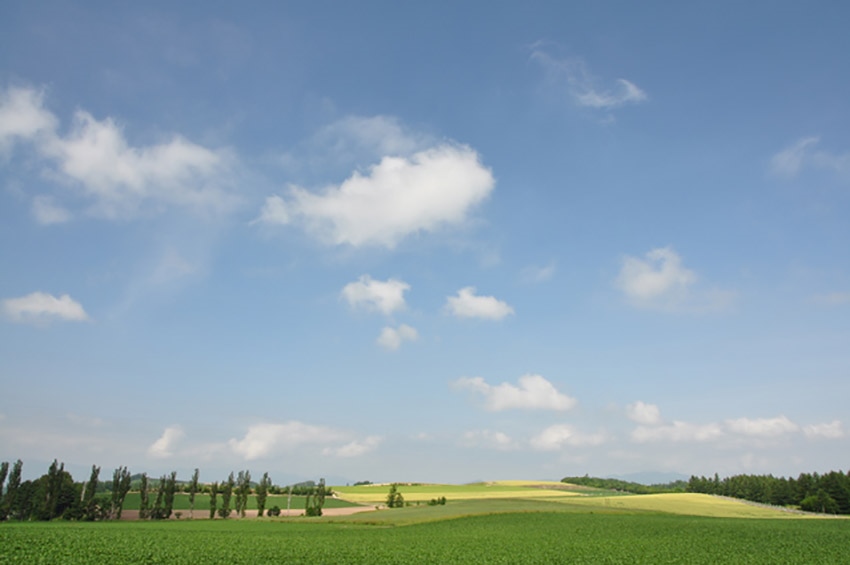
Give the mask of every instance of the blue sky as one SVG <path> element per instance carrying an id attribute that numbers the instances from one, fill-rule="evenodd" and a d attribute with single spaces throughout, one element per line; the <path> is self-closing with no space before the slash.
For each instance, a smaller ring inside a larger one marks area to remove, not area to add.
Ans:
<path id="1" fill-rule="evenodd" d="M 219 480 L 232 470 L 268 471 L 279 482 L 324 476 L 337 481 L 439 481 L 660 473 L 794 473 L 848 468 L 850 425 L 850 86 L 848 8 L 841 2 L 659 3 L 453 3 L 115 3 L 6 2 L 0 27 L 0 460 L 23 459 L 31 477 L 57 457 L 82 476 L 90 465 L 188 476 L 197 465 L 203 480 Z"/>

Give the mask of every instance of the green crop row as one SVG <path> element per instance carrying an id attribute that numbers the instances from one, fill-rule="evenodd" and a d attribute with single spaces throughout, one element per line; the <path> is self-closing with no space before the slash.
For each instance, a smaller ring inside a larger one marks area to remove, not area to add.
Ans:
<path id="1" fill-rule="evenodd" d="M 261 563 L 279 561 L 290 563 L 366 563 L 375 564 L 442 563 L 535 564 L 539 563 L 650 564 L 666 563 L 829 564 L 847 562 L 847 549 L 850 545 L 850 520 L 774 520 L 701 518 L 651 514 L 644 515 L 576 513 L 512 513 L 469 517 L 396 527 L 382 527 L 304 519 L 297 521 L 234 521 L 63 523 L 0 523 L 0 563 L 128 564 Z"/>

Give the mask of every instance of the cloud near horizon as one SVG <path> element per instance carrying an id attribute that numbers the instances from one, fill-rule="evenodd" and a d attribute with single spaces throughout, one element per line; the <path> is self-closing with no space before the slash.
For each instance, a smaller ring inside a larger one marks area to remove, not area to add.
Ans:
<path id="1" fill-rule="evenodd" d="M 170 426 L 165 429 L 160 437 L 152 444 L 148 448 L 147 453 L 152 457 L 159 459 L 169 458 L 173 455 L 176 445 L 185 435 L 181 427 L 177 426 Z"/>
<path id="2" fill-rule="evenodd" d="M 277 453 L 307 446 L 320 449 L 322 453 L 345 457 L 353 457 L 364 454 L 377 448 L 381 440 L 377 435 L 361 439 L 356 438 L 351 432 L 322 426 L 313 425 L 297 421 L 289 421 L 281 423 L 263 423 L 250 426 L 242 439 L 231 438 L 226 444 L 232 451 L 249 461 L 273 455 Z"/>
<path id="3" fill-rule="evenodd" d="M 481 377 L 465 377 L 458 379 L 451 384 L 453 388 L 461 390 L 469 390 L 484 397 L 486 409 L 494 412 L 513 409 L 566 411 L 578 404 L 576 400 L 558 391 L 553 384 L 540 375 L 526 374 L 519 378 L 517 386 L 510 383 L 502 383 L 498 385 L 490 385 Z"/>
<path id="4" fill-rule="evenodd" d="M 637 443 L 670 442 L 707 442 L 723 440 L 727 441 L 772 440 L 802 433 L 807 438 L 841 439 L 844 435 L 842 423 L 838 420 L 828 423 L 801 426 L 782 415 L 771 418 L 750 418 L 744 417 L 703 424 L 696 424 L 682 421 L 664 422 L 654 405 L 646 405 L 640 402 L 630 406 L 628 412 L 631 419 L 641 424 L 631 431 L 631 439 Z M 633 416 L 635 413 L 644 416 L 643 422 Z M 646 406 L 654 408 L 647 412 Z M 652 417 L 645 417 L 648 412 Z"/>

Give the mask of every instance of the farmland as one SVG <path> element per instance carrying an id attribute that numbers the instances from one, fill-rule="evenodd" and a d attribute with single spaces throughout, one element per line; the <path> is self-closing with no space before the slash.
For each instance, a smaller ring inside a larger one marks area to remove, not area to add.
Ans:
<path id="1" fill-rule="evenodd" d="M 567 490 L 539 483 L 482 483 L 474 485 L 414 485 L 398 487 L 412 505 L 398 509 L 377 511 L 343 517 L 271 519 L 177 520 L 156 522 L 46 523 L 7 523 L 0 525 L 0 563 L 188 563 L 207 562 L 254 563 L 284 560 L 289 563 L 633 563 L 837 563 L 845 560 L 850 537 L 850 521 L 842 519 L 818 519 L 703 495 L 625 495 L 588 490 Z M 386 486 L 334 487 L 341 497 L 376 504 L 386 492 Z M 415 503 L 442 495 L 450 499 L 444 507 Z"/>

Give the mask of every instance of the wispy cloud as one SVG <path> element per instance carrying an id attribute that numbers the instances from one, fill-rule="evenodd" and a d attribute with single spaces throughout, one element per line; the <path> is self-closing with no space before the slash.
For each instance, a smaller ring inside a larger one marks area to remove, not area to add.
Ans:
<path id="1" fill-rule="evenodd" d="M 8 318 L 16 322 L 47 323 L 54 320 L 75 321 L 87 321 L 89 317 L 80 303 L 71 298 L 67 293 L 58 297 L 44 292 L 34 292 L 23 297 L 6 299 L 3 302 L 3 310 Z"/>
<path id="2" fill-rule="evenodd" d="M 0 94 L 0 151 L 9 152 L 14 145 L 26 143 L 34 149 L 39 161 L 47 166 L 47 173 L 73 189 L 69 194 L 81 194 L 93 204 L 88 211 L 97 215 L 115 219 L 135 216 L 148 204 L 155 206 L 178 206 L 198 212 L 218 212 L 229 209 L 237 202 L 236 197 L 226 189 L 227 180 L 232 171 L 233 159 L 228 151 L 209 149 L 175 134 L 162 143 L 137 147 L 129 144 L 120 125 L 110 116 L 100 121 L 84 110 L 76 111 L 67 135 L 61 135 L 58 130 L 59 121 L 44 105 L 44 92 L 29 88 L 10 88 Z M 43 198 L 34 202 L 34 214 L 41 223 L 54 223 L 65 216 Z"/>
<path id="3" fill-rule="evenodd" d="M 827 423 L 808 425 L 803 428 L 804 433 L 807 437 L 812 438 L 839 439 L 845 437 L 845 433 L 841 420 L 834 420 L 834 421 Z"/>
<path id="4" fill-rule="evenodd" d="M 537 450 L 546 451 L 554 451 L 559 450 L 565 447 L 579 447 L 600 445 L 606 442 L 607 436 L 601 432 L 590 434 L 584 433 L 579 431 L 570 425 L 564 424 L 557 424 L 548 427 L 535 436 L 530 441 L 531 447 Z"/>
<path id="5" fill-rule="evenodd" d="M 416 341 L 419 335 L 416 329 L 406 324 L 402 324 L 395 328 L 387 326 L 382 329 L 381 333 L 377 339 L 377 343 L 382 347 L 389 350 L 396 350 L 406 341 Z"/>
<path id="6" fill-rule="evenodd" d="M 296 421 L 281 423 L 269 423 L 252 425 L 241 439 L 231 439 L 228 443 L 232 450 L 247 460 L 251 460 L 266 456 L 278 449 L 289 449 L 306 444 L 324 444 L 338 442 L 346 439 L 345 434 L 339 431 L 324 427 L 307 424 Z"/>
<path id="7" fill-rule="evenodd" d="M 494 320 L 499 320 L 514 313 L 514 309 L 505 302 L 497 299 L 493 296 L 482 296 L 476 294 L 476 288 L 470 286 L 459 290 L 457 296 L 448 296 L 444 310 L 450 314 L 460 318 L 478 318 Z"/>
<path id="8" fill-rule="evenodd" d="M 829 171 L 845 176 L 850 175 L 850 153 L 838 154 L 823 150 L 819 150 L 820 138 L 816 136 L 802 138 L 774 155 L 771 160 L 770 167 L 771 172 L 779 176 L 790 178 L 797 177 L 804 169 L 811 169 Z"/>
<path id="9" fill-rule="evenodd" d="M 378 448 L 382 441 L 381 436 L 369 436 L 362 440 L 354 440 L 339 447 L 331 447 L 323 449 L 323 454 L 330 455 L 342 458 L 347 458 L 358 457 L 369 453 Z"/>
<path id="10" fill-rule="evenodd" d="M 543 43 L 538 42 L 532 49 L 531 59 L 542 67 L 551 86 L 564 91 L 577 106 L 600 110 L 611 110 L 626 105 L 643 103 L 648 100 L 648 95 L 632 81 L 622 78 L 611 81 L 606 81 L 595 76 L 585 61 L 578 57 L 560 57 L 552 54 Z"/>
<path id="11" fill-rule="evenodd" d="M 484 397 L 486 408 L 491 411 L 500 411 L 514 409 L 566 411 L 576 406 L 576 400 L 558 391 L 553 384 L 540 375 L 528 374 L 519 378 L 517 386 L 510 383 L 502 383 L 498 385 L 490 385 L 481 377 L 464 377 L 453 382 L 452 386 L 457 389 L 471 391 Z"/>
<path id="12" fill-rule="evenodd" d="M 825 306 L 841 306 L 850 304 L 850 292 L 831 292 L 833 293 L 819 294 L 811 297 L 811 302 Z"/>
<path id="13" fill-rule="evenodd" d="M 645 403 L 641 401 L 638 401 L 627 406 L 626 411 L 628 418 L 637 423 L 647 425 L 654 425 L 661 422 L 660 410 L 657 405 Z"/>
<path id="14" fill-rule="evenodd" d="M 45 225 L 58 224 L 68 222 L 71 218 L 71 213 L 66 209 L 58 205 L 52 197 L 48 195 L 41 195 L 33 198 L 32 208 L 32 212 L 36 220 L 40 224 Z"/>
<path id="15" fill-rule="evenodd" d="M 347 284 L 341 292 L 341 296 L 346 300 L 351 307 L 377 311 L 385 315 L 391 314 L 406 307 L 404 293 L 410 289 L 410 285 L 403 281 L 391 278 L 385 281 L 375 280 L 368 275 L 362 275 L 358 280 Z"/>
<path id="16" fill-rule="evenodd" d="M 547 265 L 541 266 L 532 265 L 524 268 L 520 274 L 521 281 L 527 284 L 532 284 L 541 283 L 550 280 L 553 276 L 556 270 L 556 265 L 554 261 L 550 261 Z"/>
<path id="17" fill-rule="evenodd" d="M 629 418 L 641 424 L 631 431 L 631 439 L 637 443 L 655 443 L 660 442 L 683 443 L 701 443 L 718 441 L 747 445 L 757 441 L 756 445 L 802 434 L 809 438 L 839 439 L 845 436 L 841 421 L 801 426 L 784 415 L 768 418 L 753 418 L 743 417 L 714 422 L 699 424 L 682 421 L 664 422 L 657 407 L 639 402 L 629 406 L 627 410 Z"/>
<path id="18" fill-rule="evenodd" d="M 621 268 L 614 285 L 622 291 L 631 304 L 640 308 L 672 311 L 697 312 L 722 311 L 730 307 L 736 297 L 731 291 L 696 289 L 695 286 L 699 279 L 695 272 L 683 266 L 680 256 L 670 247 L 651 249 L 643 258 L 627 256 L 623 259 Z"/>
<path id="19" fill-rule="evenodd" d="M 479 447 L 504 451 L 514 450 L 520 447 L 519 443 L 503 432 L 490 430 L 473 430 L 465 432 L 460 439 L 460 444 L 465 447 Z"/>

